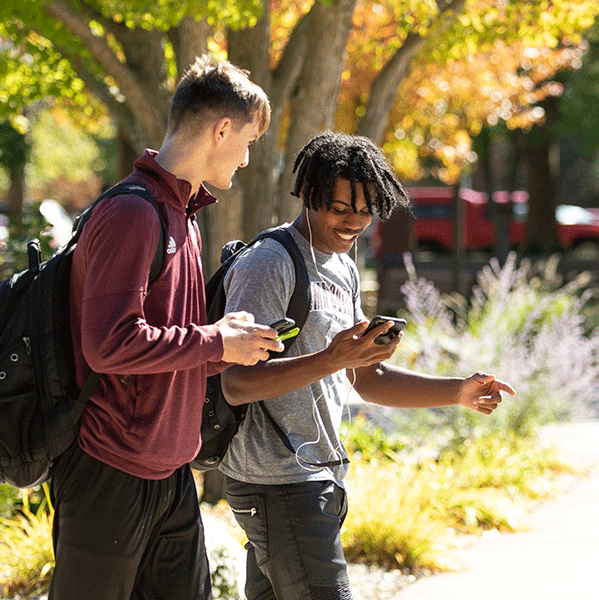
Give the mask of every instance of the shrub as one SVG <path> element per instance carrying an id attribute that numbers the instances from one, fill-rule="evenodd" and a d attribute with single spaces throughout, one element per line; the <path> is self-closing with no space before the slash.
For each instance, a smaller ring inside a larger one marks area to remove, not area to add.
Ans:
<path id="1" fill-rule="evenodd" d="M 599 329 L 588 326 L 585 313 L 596 299 L 589 274 L 583 274 L 565 286 L 556 273 L 556 259 L 549 260 L 544 268 L 524 261 L 518 266 L 513 252 L 502 269 L 494 259 L 480 274 L 470 302 L 458 296 L 443 296 L 430 282 L 418 278 L 409 254 L 403 257 L 410 277 L 402 287 L 409 315 L 407 332 L 394 358 L 395 362 L 424 372 L 446 375 L 465 375 L 479 370 L 489 372 L 511 383 L 519 393 L 515 399 L 509 399 L 488 418 L 456 407 L 431 411 L 427 415 L 414 415 L 414 411 L 403 412 L 399 425 L 403 428 L 413 426 L 412 416 L 420 426 L 429 419 L 437 426 L 448 426 L 460 440 L 481 429 L 510 429 L 523 434 L 532 432 L 539 424 L 583 414 L 595 400 L 597 380 L 599 376 Z"/>
<path id="2" fill-rule="evenodd" d="M 430 501 L 434 498 L 434 481 L 415 468 L 403 466 L 392 462 L 375 465 L 362 461 L 352 463 L 347 482 L 350 509 L 341 535 L 347 560 L 379 565 L 388 568 L 405 568 L 415 571 L 423 568 L 442 569 L 448 566 L 447 550 L 452 547 L 452 540 L 445 525 L 437 518 Z"/>
<path id="3" fill-rule="evenodd" d="M 48 483 L 40 487 L 45 497 L 35 510 L 31 508 L 28 492 L 23 492 L 23 504 L 15 515 L 0 518 L 0 597 L 16 594 L 26 597 L 32 593 L 40 594 L 48 589 L 54 565 L 52 541 L 52 526 L 53 510 L 50 503 Z M 245 571 L 245 552 L 239 540 L 231 533 L 221 508 L 207 507 L 202 506 L 202 514 L 205 531 L 206 547 L 210 565 L 213 588 L 213 597 L 225 600 L 233 600 L 242 597 Z"/>
<path id="4" fill-rule="evenodd" d="M 233 535 L 226 523 L 226 519 L 220 509 L 202 503 L 202 516 L 205 532 L 205 540 L 211 574 L 213 597 L 228 600 L 234 600 L 243 597 L 243 592 L 245 573 L 245 564 L 246 552 L 237 538 Z"/>
<path id="5" fill-rule="evenodd" d="M 555 490 L 554 480 L 556 476 L 570 470 L 556 458 L 552 450 L 541 446 L 535 438 L 523 438 L 511 432 L 497 432 L 467 440 L 457 447 L 443 449 L 436 459 L 411 452 L 408 446 L 398 451 L 392 460 L 390 452 L 378 452 L 374 461 L 360 459 L 353 455 L 347 482 L 350 507 L 342 533 L 344 548 L 349 560 L 414 571 L 453 569 L 456 565 L 453 551 L 460 546 L 458 535 L 479 533 L 485 530 L 512 531 L 525 529 L 524 511 L 531 502 L 546 498 Z"/>
<path id="6" fill-rule="evenodd" d="M 21 494 L 18 489 L 8 484 L 0 484 L 0 517 L 8 517 L 13 513 L 14 507 L 20 500 Z"/>
<path id="7" fill-rule="evenodd" d="M 2 278 L 8 277 L 14 272 L 18 272 L 27 268 L 28 264 L 27 253 L 27 241 L 34 237 L 40 240 L 43 261 L 49 259 L 56 249 L 51 238 L 50 225 L 42 215 L 39 209 L 40 203 L 26 204 L 23 208 L 22 222 L 18 227 L 12 219 L 9 228 L 9 238 L 7 243 L 0 246 L 0 274 Z"/>
<path id="8" fill-rule="evenodd" d="M 382 426 L 378 425 L 364 414 L 360 413 L 348 423 L 344 422 L 342 426 L 341 436 L 345 447 L 357 460 L 371 461 L 379 458 L 392 457 L 411 443 L 410 439 L 393 432 L 387 432 Z"/>
<path id="9" fill-rule="evenodd" d="M 35 511 L 31 510 L 26 492 L 23 496 L 23 506 L 20 512 L 14 516 L 9 518 L 5 517 L 0 519 L 0 560 L 2 583 L 5 594 L 18 592 L 25 595 L 46 590 L 48 588 L 54 563 L 52 543 L 52 522 L 53 512 L 49 499 L 49 487 L 45 483 L 42 487 L 45 495 L 45 501 L 40 504 Z"/>

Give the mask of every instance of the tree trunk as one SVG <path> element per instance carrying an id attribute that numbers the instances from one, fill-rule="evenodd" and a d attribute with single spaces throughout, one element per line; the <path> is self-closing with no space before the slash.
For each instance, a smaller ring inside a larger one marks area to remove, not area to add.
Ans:
<path id="1" fill-rule="evenodd" d="M 280 180 L 276 200 L 278 205 L 277 218 L 279 222 L 292 221 L 297 215 L 301 206 L 300 201 L 288 195 L 293 187 L 294 176 L 292 169 L 295 158 L 303 146 L 318 133 L 333 126 L 344 61 L 345 50 L 351 26 L 356 0 L 339 0 L 328 4 L 316 1 L 310 10 L 309 35 L 307 50 L 300 74 L 290 98 L 289 127 L 286 141 L 284 167 Z"/>
<path id="2" fill-rule="evenodd" d="M 217 203 L 198 210 L 197 216 L 202 238 L 202 262 L 206 281 L 220 266 L 220 257 L 222 248 L 225 243 L 233 239 L 241 239 L 243 229 L 243 191 L 236 178 L 230 190 L 219 190 L 208 186 L 212 194 L 219 199 Z"/>
<path id="3" fill-rule="evenodd" d="M 175 50 L 177 65 L 177 71 L 180 79 L 184 74 L 195 61 L 196 57 L 206 53 L 208 48 L 207 41 L 210 27 L 205 19 L 198 20 L 190 16 L 186 16 L 181 21 L 178 26 L 168 32 L 168 36 Z"/>
<path id="4" fill-rule="evenodd" d="M 546 120 L 543 126 L 534 126 L 530 132 L 522 136 L 523 144 L 523 155 L 526 166 L 527 190 L 529 194 L 529 208 L 524 245 L 526 249 L 531 251 L 552 252 L 559 249 L 559 242 L 555 212 L 557 204 L 558 187 L 557 182 L 559 167 L 559 148 L 557 144 L 551 127 L 558 118 L 558 98 L 549 96 L 539 104 L 544 108 Z"/>
<path id="5" fill-rule="evenodd" d="M 265 68 L 269 63 L 269 5 L 265 4 L 265 13 L 254 28 L 229 33 L 229 58 L 233 63 L 250 70 L 252 79 L 264 88 L 271 101 L 272 116 L 269 130 L 251 151 L 249 166 L 238 173 L 244 192 L 244 237 L 248 240 L 260 231 L 274 224 L 294 219 L 300 207 L 299 202 L 288 195 L 294 178 L 291 170 L 296 154 L 314 135 L 333 125 L 346 45 L 356 0 L 340 0 L 327 6 L 316 1 L 309 12 L 301 18 L 292 33 L 278 65 L 274 71 Z M 286 107 L 289 126 L 283 158 L 279 149 L 282 122 Z"/>
<path id="6" fill-rule="evenodd" d="M 43 6 L 47 14 L 63 23 L 86 47 L 109 76 L 116 81 L 120 92 L 126 99 L 127 104 L 136 121 L 145 132 L 147 140 L 144 146 L 158 146 L 162 141 L 165 130 L 165 102 L 160 102 L 165 93 L 162 85 L 158 87 L 143 84 L 147 80 L 153 81 L 157 75 L 149 71 L 141 72 L 122 62 L 104 37 L 96 35 L 89 26 L 86 14 L 74 10 L 68 5 L 60 0 L 52 0 Z M 126 27 L 119 28 L 111 19 L 104 19 L 99 15 L 93 15 L 116 34 L 121 33 L 134 45 L 122 48 L 126 55 L 129 49 L 131 56 L 139 58 L 142 47 L 146 55 L 146 61 L 138 64 L 145 65 L 157 63 L 150 60 L 150 55 L 155 54 L 161 47 L 158 32 L 150 32 L 142 29 L 125 31 Z"/>
<path id="7" fill-rule="evenodd" d="M 216 469 L 203 472 L 203 489 L 200 501 L 214 505 L 218 503 L 218 501 L 225 498 L 226 482 L 225 475 Z"/>
<path id="8" fill-rule="evenodd" d="M 387 129 L 389 114 L 394 104 L 399 86 L 406 73 L 411 60 L 423 46 L 426 40 L 418 35 L 410 34 L 392 58 L 383 68 L 374 81 L 371 89 L 365 113 L 358 127 L 358 133 L 372 139 L 375 143 L 380 144 Z"/>
<path id="9" fill-rule="evenodd" d="M 119 180 L 124 178 L 132 172 L 135 160 L 139 157 L 139 154 L 133 146 L 127 133 L 123 126 L 121 119 L 118 120 L 117 137 L 119 152 Z"/>
<path id="10" fill-rule="evenodd" d="M 272 118 L 269 130 L 250 148 L 250 159 L 247 167 L 238 171 L 236 177 L 242 190 L 243 216 L 240 232 L 236 235 L 247 242 L 256 234 L 272 225 L 275 167 L 278 160 L 278 122 Z M 266 2 L 263 16 L 253 28 L 228 32 L 229 49 L 228 56 L 232 63 L 249 71 L 251 80 L 261 86 L 270 99 L 272 84 L 272 74 L 269 64 L 269 8 Z M 273 116 L 275 111 L 271 109 Z"/>
<path id="11" fill-rule="evenodd" d="M 554 140 L 546 139 L 538 143 L 526 145 L 523 153 L 527 169 L 527 188 L 529 195 L 529 209 L 525 240 L 525 249 L 533 251 L 551 252 L 559 248 L 557 225 L 555 214 L 557 199 L 557 193 L 556 162 L 553 158 L 556 147 Z"/>
<path id="12" fill-rule="evenodd" d="M 8 213 L 10 217 L 14 219 L 18 233 L 22 232 L 22 224 L 23 208 L 25 193 L 25 164 L 20 165 L 15 165 L 11 168 L 9 173 L 10 179 L 10 186 L 7 193 L 8 203 Z"/>

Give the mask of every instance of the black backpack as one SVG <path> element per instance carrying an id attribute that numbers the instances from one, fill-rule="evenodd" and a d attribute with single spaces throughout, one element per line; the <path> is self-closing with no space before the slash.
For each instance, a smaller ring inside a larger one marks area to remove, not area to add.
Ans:
<path id="1" fill-rule="evenodd" d="M 284 227 L 274 227 L 259 234 L 248 245 L 237 239 L 224 246 L 221 255 L 221 266 L 205 285 L 208 316 L 208 323 L 214 323 L 224 316 L 226 298 L 223 283 L 226 274 L 233 263 L 246 248 L 265 238 L 273 238 L 284 246 L 293 260 L 295 271 L 295 288 L 289 303 L 286 316 L 294 320 L 297 327 L 302 328 L 308 316 L 310 305 L 310 291 L 308 274 L 303 256 L 290 233 Z M 218 468 L 227 450 L 228 446 L 246 415 L 248 405 L 233 406 L 227 402 L 222 392 L 220 374 L 208 378 L 206 395 L 203 407 L 201 432 L 202 446 L 191 467 L 204 471 Z M 260 403 L 275 430 L 287 448 L 294 453 L 294 449 L 285 434 L 271 416 L 264 405 Z M 281 358 L 288 350 L 295 338 L 284 340 L 285 351 L 272 354 Z"/>
<path id="2" fill-rule="evenodd" d="M 96 204 L 105 198 L 119 194 L 132 193 L 144 198 L 158 210 L 150 193 L 140 184 L 122 183 L 105 192 L 77 219 L 71 240 L 47 261 L 42 263 L 38 239 L 30 240 L 28 244 L 29 268 L 0 282 L 0 483 L 5 482 L 17 487 L 28 487 L 41 484 L 49 478 L 52 461 L 66 450 L 77 436 L 80 418 L 90 395 L 100 375 L 92 371 L 82 390 L 76 388 L 74 361 L 70 327 L 69 289 L 72 254 L 84 224 L 89 218 Z M 153 262 L 149 279 L 150 283 L 157 277 L 162 267 L 164 240 L 163 218 L 159 243 Z"/>

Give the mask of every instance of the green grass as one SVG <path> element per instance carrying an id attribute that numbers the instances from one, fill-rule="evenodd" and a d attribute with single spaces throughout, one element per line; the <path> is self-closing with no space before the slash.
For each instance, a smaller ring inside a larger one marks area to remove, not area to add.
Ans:
<path id="1" fill-rule="evenodd" d="M 520 438 L 511 432 L 497 432 L 466 441 L 458 448 L 444 450 L 437 459 L 421 458 L 414 462 L 405 451 L 395 455 L 395 461 L 388 457 L 392 454 L 387 450 L 368 460 L 354 456 L 347 482 L 350 509 L 342 534 L 347 559 L 392 568 L 408 569 L 412 571 L 453 569 L 455 565 L 454 551 L 459 547 L 464 535 L 480 534 L 488 530 L 510 532 L 526 529 L 526 511 L 535 502 L 547 498 L 555 492 L 557 476 L 572 470 L 555 458 L 553 450 L 540 447 L 535 438 Z"/>
<path id="2" fill-rule="evenodd" d="M 391 438 L 360 418 L 355 421 L 346 443 L 352 460 L 347 481 L 350 509 L 341 535 L 348 560 L 415 572 L 449 570 L 459 567 L 455 551 L 463 546 L 465 536 L 479 535 L 488 530 L 507 532 L 525 530 L 527 510 L 537 502 L 546 499 L 557 491 L 556 480 L 561 474 L 575 472 L 559 461 L 551 449 L 541 446 L 535 437 L 522 438 L 510 431 L 487 433 L 425 456 L 413 454 L 411 442 L 405 436 Z M 41 488 L 45 496 L 36 509 L 31 509 L 27 494 L 13 516 L 0 518 L 0 594 L 7 598 L 17 594 L 24 597 L 47 589 L 53 566 L 51 530 L 52 512 L 46 485 Z M 208 512 L 233 528 L 230 511 L 222 505 Z"/>

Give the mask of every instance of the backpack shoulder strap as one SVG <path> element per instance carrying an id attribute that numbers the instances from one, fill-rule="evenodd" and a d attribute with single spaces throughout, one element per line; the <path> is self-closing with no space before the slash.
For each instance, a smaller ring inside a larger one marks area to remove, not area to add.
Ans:
<path id="1" fill-rule="evenodd" d="M 225 274 L 233 263 L 245 250 L 257 242 L 266 238 L 274 239 L 283 245 L 292 259 L 295 271 L 295 286 L 287 309 L 286 316 L 294 320 L 300 329 L 305 323 L 309 312 L 311 299 L 309 278 L 303 256 L 291 234 L 283 227 L 274 227 L 260 233 L 251 241 L 247 245 L 238 240 L 233 240 L 224 246 L 221 255 L 221 265 L 208 281 L 205 286 L 208 315 L 208 322 L 213 323 L 223 316 L 222 314 L 226 302 L 223 285 Z M 281 353 L 274 353 L 273 356 L 282 357 L 292 344 L 295 338 L 284 341 L 285 351 Z"/>
<path id="2" fill-rule="evenodd" d="M 143 185 L 136 183 L 119 183 L 103 193 L 95 200 L 93 204 L 78 216 L 73 227 L 73 235 L 65 248 L 65 251 L 72 247 L 78 240 L 84 225 L 90 217 L 95 206 L 101 201 L 107 198 L 122 194 L 134 194 L 143 198 L 153 206 L 159 218 L 161 225 L 158 245 L 151 266 L 148 281 L 148 285 L 154 282 L 162 270 L 164 250 L 166 231 L 166 227 L 158 209 L 156 202 L 151 193 Z M 100 377 L 99 373 L 91 371 L 80 392 L 77 401 L 86 404 L 96 384 Z"/>
<path id="3" fill-rule="evenodd" d="M 123 194 L 132 194 L 137 195 L 143 198 L 153 206 L 159 218 L 161 225 L 158 245 L 151 266 L 149 276 L 149 284 L 153 283 L 160 273 L 162 269 L 166 231 L 166 227 L 158 209 L 155 199 L 146 187 L 141 184 L 133 182 L 124 182 L 116 185 L 107 190 L 103 193 L 84 211 L 79 215 L 75 221 L 73 228 L 73 236 L 69 241 L 65 249 L 66 250 L 73 246 L 78 240 L 84 225 L 91 216 L 93 210 L 98 203 L 107 198 Z"/>
<path id="4" fill-rule="evenodd" d="M 253 242 L 261 239 L 270 238 L 275 240 L 285 247 L 293 261 L 295 272 L 295 287 L 290 299 L 287 311 L 286 316 L 294 320 L 297 327 L 302 328 L 306 321 L 309 313 L 311 300 L 310 285 L 308 274 L 304 258 L 292 235 L 288 232 L 287 228 L 281 227 L 274 227 L 263 232 L 254 238 Z M 293 342 L 294 338 L 285 341 L 286 350 L 290 347 Z M 278 352 L 277 356 L 282 356 Z"/>

